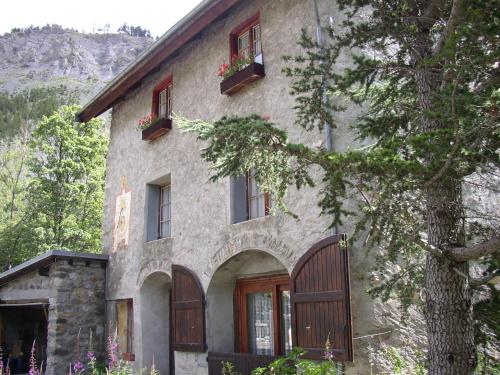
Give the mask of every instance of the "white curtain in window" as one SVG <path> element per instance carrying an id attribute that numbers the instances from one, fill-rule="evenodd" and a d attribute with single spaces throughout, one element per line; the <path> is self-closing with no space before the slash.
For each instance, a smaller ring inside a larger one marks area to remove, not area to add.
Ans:
<path id="1" fill-rule="evenodd" d="M 273 326 L 272 292 L 260 292 L 258 293 L 252 293 L 247 295 L 247 300 L 249 343 L 249 349 L 250 353 L 258 355 L 272 355 L 274 351 Z"/>

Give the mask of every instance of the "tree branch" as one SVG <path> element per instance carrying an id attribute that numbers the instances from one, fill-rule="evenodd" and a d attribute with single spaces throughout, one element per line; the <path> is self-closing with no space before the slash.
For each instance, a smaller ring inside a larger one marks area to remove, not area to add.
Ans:
<path id="1" fill-rule="evenodd" d="M 489 282 L 495 278 L 496 277 L 500 275 L 500 271 L 498 270 L 495 271 L 490 273 L 480 278 L 474 278 L 470 279 L 470 282 L 471 286 L 475 286 L 475 287 L 483 285 Z"/>
<path id="2" fill-rule="evenodd" d="M 447 39 L 452 35 L 456 28 L 459 22 L 462 15 L 463 7 L 463 0 L 454 0 L 448 21 L 444 30 L 437 42 L 433 50 L 433 56 L 441 52 L 444 45 Z"/>
<path id="3" fill-rule="evenodd" d="M 492 254 L 500 251 L 500 235 L 497 234 L 487 241 L 481 243 L 471 247 L 452 248 L 448 252 L 454 259 L 460 261 L 464 261 L 476 259 L 486 255 Z"/>

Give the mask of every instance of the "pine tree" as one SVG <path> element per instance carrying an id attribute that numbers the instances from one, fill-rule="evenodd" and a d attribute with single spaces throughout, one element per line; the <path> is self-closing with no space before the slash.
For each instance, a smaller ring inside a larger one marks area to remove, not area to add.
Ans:
<path id="1" fill-rule="evenodd" d="M 325 44 L 319 44 L 304 31 L 300 40 L 304 52 L 299 56 L 287 57 L 284 71 L 292 80 L 291 92 L 296 98 L 296 124 L 309 131 L 320 130 L 327 124 L 335 131 L 339 113 L 356 104 L 363 105 L 364 113 L 350 124 L 364 146 L 343 151 L 328 150 L 289 142 L 286 131 L 257 115 L 245 117 L 225 117 L 213 123 L 178 118 L 176 122 L 208 143 L 201 156 L 214 166 L 213 180 L 240 175 L 253 168 L 263 189 L 273 193 L 279 206 L 287 210 L 284 198 L 290 185 L 314 185 L 310 166 L 320 166 L 324 173 L 318 202 L 323 212 L 332 217 L 332 226 L 342 225 L 345 216 L 352 215 L 357 224 L 354 236 L 368 232 L 367 244 L 380 246 L 384 251 L 377 259 L 376 267 L 385 281 L 372 289 L 372 293 L 383 298 L 399 296 L 404 308 L 415 292 L 423 288 L 425 317 L 427 326 L 429 375 L 457 375 L 473 373 L 476 363 L 473 305 L 473 288 L 483 285 L 496 276 L 500 246 L 499 217 L 465 204 L 464 189 L 490 189 L 498 202 L 498 178 L 500 135 L 498 123 L 500 70 L 498 2 L 479 0 L 370 1 L 366 0 L 338 0 L 343 22 L 337 27 L 324 30 L 329 37 Z M 485 271 L 478 279 L 470 271 L 471 261 L 482 262 Z M 348 68 L 341 69 L 338 63 L 341 56 L 349 56 L 353 62 Z M 345 201 L 358 202 L 356 213 L 347 210 Z M 401 272 L 389 274 L 387 264 L 399 264 Z M 498 302 L 498 291 L 490 287 L 491 298 Z M 498 328 L 498 314 L 492 314 Z"/>

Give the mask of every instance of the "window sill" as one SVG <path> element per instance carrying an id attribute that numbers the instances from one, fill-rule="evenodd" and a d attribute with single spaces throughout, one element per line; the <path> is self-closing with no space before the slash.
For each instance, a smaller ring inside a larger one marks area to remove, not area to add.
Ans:
<path id="1" fill-rule="evenodd" d="M 150 240 L 148 240 L 144 243 L 147 244 L 152 244 L 156 242 L 169 241 L 173 240 L 172 239 L 172 237 L 170 236 L 166 237 L 164 237 L 156 239 Z"/>
<path id="2" fill-rule="evenodd" d="M 264 65 L 256 62 L 253 62 L 248 66 L 229 77 L 223 80 L 220 85 L 221 93 L 228 96 L 233 94 L 237 92 L 247 86 L 251 83 L 265 76 Z"/>
<path id="3" fill-rule="evenodd" d="M 172 120 L 168 118 L 163 118 L 158 121 L 146 129 L 142 130 L 142 140 L 152 141 L 165 134 L 172 129 Z"/>
<path id="4" fill-rule="evenodd" d="M 247 223 L 254 223 L 260 221 L 262 221 L 269 218 L 273 216 L 273 215 L 268 214 L 268 215 L 263 216 L 255 218 L 245 220 L 237 222 L 231 223 L 231 225 L 237 225 Z"/>

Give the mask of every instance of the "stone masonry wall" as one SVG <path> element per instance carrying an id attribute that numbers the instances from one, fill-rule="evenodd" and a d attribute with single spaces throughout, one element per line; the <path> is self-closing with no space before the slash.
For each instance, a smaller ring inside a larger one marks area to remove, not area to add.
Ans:
<path id="1" fill-rule="evenodd" d="M 51 266 L 50 277 L 56 294 L 50 299 L 47 346 L 47 375 L 59 375 L 66 374 L 70 362 L 74 362 L 76 358 L 77 337 L 80 337 L 79 343 L 81 359 L 84 360 L 89 346 L 90 329 L 94 338 L 92 339 L 93 349 L 99 357 L 103 357 L 105 349 L 104 319 L 105 313 L 105 269 L 101 263 L 76 260 L 72 262 L 60 261 Z"/>

